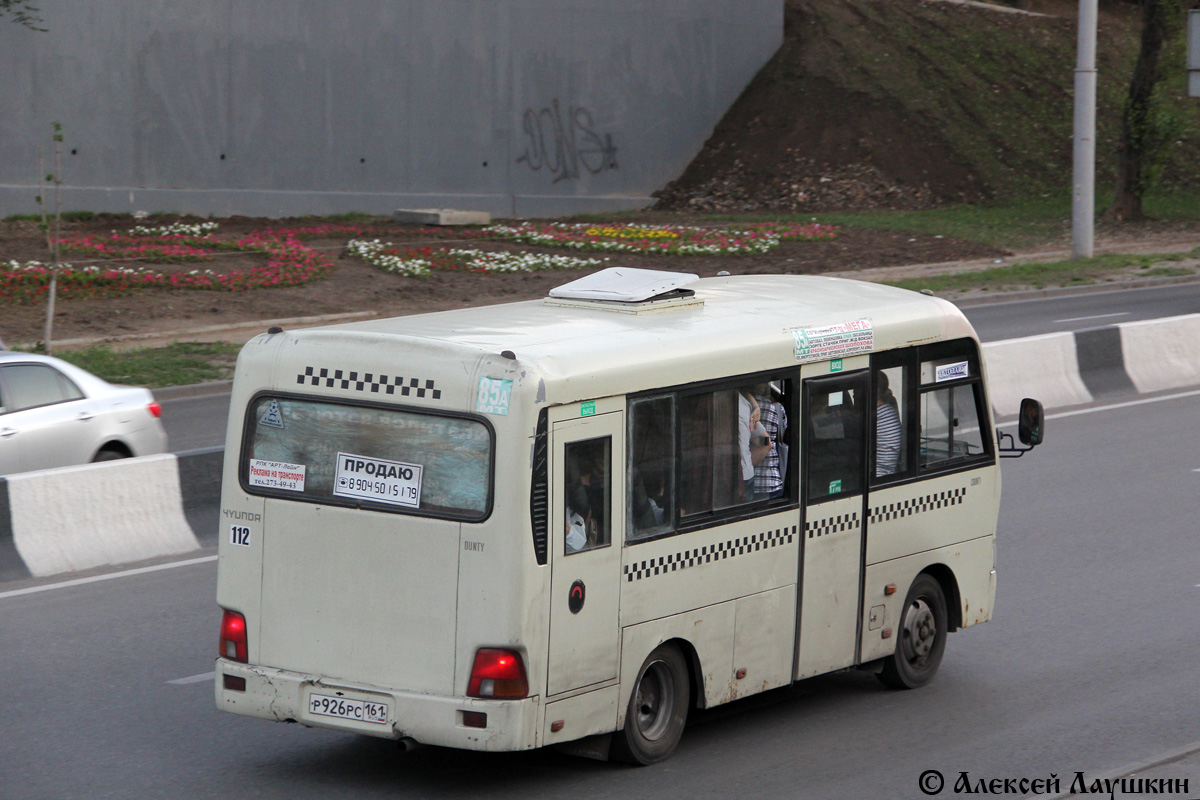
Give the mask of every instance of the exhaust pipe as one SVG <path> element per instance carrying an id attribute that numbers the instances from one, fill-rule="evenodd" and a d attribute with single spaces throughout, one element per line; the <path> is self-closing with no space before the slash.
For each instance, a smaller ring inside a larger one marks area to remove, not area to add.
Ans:
<path id="1" fill-rule="evenodd" d="M 411 737 L 402 737 L 397 740 L 397 745 L 400 750 L 405 753 L 412 752 L 422 747 L 423 745 Z"/>

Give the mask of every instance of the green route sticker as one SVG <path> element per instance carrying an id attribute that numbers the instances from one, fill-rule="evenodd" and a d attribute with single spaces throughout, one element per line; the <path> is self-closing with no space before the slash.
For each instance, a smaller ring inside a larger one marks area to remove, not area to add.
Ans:
<path id="1" fill-rule="evenodd" d="M 512 386 L 512 380 L 495 379 L 480 377 L 477 399 L 476 411 L 482 413 L 507 416 L 509 410 Z"/>
<path id="2" fill-rule="evenodd" d="M 595 415 L 596 411 L 595 401 L 588 401 L 580 404 L 580 416 L 582 417 Z"/>
<path id="3" fill-rule="evenodd" d="M 830 363 L 830 372 L 839 372 L 843 370 L 843 359 L 833 359 Z"/>
<path id="4" fill-rule="evenodd" d="M 839 478 L 839 480 L 830 481 L 829 488 L 829 494 L 836 494 L 842 492 L 842 482 Z"/>

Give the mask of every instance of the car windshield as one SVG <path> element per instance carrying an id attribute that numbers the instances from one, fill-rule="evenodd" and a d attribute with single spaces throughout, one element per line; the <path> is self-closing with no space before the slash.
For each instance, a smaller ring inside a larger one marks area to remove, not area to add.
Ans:
<path id="1" fill-rule="evenodd" d="M 377 510 L 474 520 L 485 518 L 491 507 L 492 433 L 486 423 L 473 419 L 372 406 L 342 404 L 277 396 L 260 396 L 251 405 L 241 470 L 243 484 L 249 492 L 312 502 L 370 508 Z"/>

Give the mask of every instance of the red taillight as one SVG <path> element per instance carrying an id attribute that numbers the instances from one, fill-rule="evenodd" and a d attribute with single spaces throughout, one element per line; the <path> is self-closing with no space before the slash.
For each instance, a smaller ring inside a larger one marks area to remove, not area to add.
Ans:
<path id="1" fill-rule="evenodd" d="M 162 405 L 156 401 L 151 401 L 147 406 L 148 412 L 155 418 L 161 418 L 162 412 Z"/>
<path id="2" fill-rule="evenodd" d="M 522 660 L 518 654 L 512 651 L 487 648 L 480 648 L 476 654 L 467 692 L 468 696 L 482 698 L 522 698 L 528 696 L 528 683 Z"/>
<path id="3" fill-rule="evenodd" d="M 219 646 L 219 655 L 227 659 L 244 663 L 248 662 L 246 623 L 244 616 L 237 612 L 226 610 L 222 618 Z"/>

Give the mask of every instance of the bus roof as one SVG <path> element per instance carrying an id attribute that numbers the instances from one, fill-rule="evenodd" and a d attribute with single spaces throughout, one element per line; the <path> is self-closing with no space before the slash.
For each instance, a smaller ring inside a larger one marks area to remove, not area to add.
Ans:
<path id="1" fill-rule="evenodd" d="M 850 325 L 870 332 L 870 352 L 940 340 L 975 336 L 971 326 L 954 304 L 927 295 L 877 284 L 822 276 L 754 275 L 706 278 L 685 285 L 695 296 L 672 301 L 625 304 L 548 299 L 391 318 L 294 332 L 298 339 L 354 332 L 356 339 L 378 339 L 381 345 L 398 338 L 427 340 L 441 351 L 462 348 L 464 356 L 511 352 L 517 360 L 540 371 L 547 383 L 576 383 L 566 399 L 624 393 L 675 383 L 776 368 L 789 364 L 838 357 L 836 350 L 818 355 L 803 353 L 796 331 L 810 333 L 835 326 Z M 677 366 L 678 381 L 667 376 Z"/>

